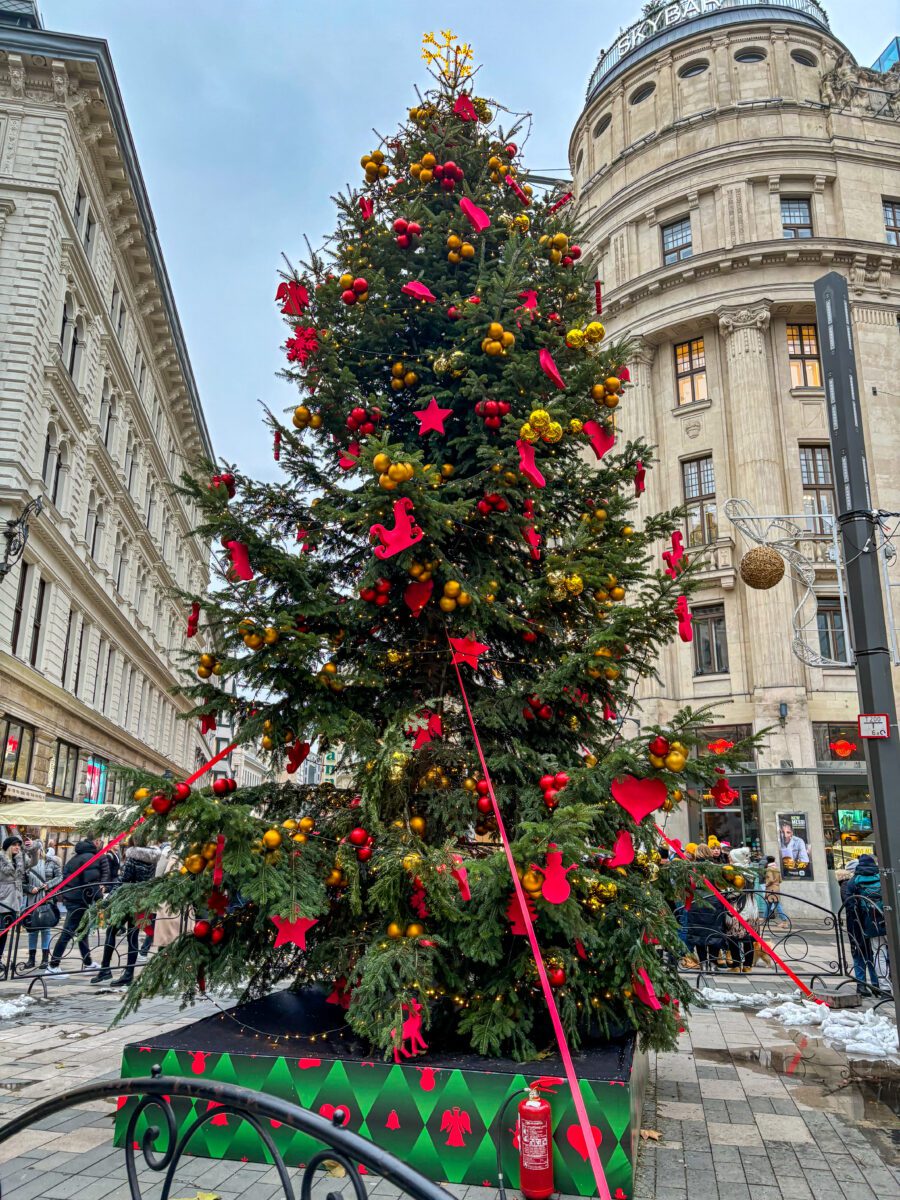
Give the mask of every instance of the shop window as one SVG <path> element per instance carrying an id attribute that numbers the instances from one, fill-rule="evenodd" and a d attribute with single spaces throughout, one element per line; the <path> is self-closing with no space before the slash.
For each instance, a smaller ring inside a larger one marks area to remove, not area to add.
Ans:
<path id="1" fill-rule="evenodd" d="M 823 657 L 845 663 L 847 658 L 846 638 L 840 601 L 837 597 L 819 597 L 816 617 L 819 651 Z"/>
<path id="2" fill-rule="evenodd" d="M 846 783 L 836 783 L 822 786 L 820 796 L 826 863 L 830 869 L 845 869 L 851 861 L 864 853 L 874 854 L 873 817 L 869 792 L 864 784 Z"/>
<path id="3" fill-rule="evenodd" d="M 820 763 L 833 763 L 864 762 L 864 757 L 862 741 L 859 737 L 856 722 L 843 723 L 827 722 L 812 722 L 816 761 Z"/>
<path id="4" fill-rule="evenodd" d="M 75 745 L 59 740 L 57 744 L 53 772 L 51 793 L 54 797 L 73 800 L 75 792 L 79 754 L 79 748 Z"/>
<path id="5" fill-rule="evenodd" d="M 807 518 L 807 528 L 814 536 L 830 536 L 832 531 L 832 521 L 835 511 L 835 500 L 831 455 L 829 446 L 809 445 L 799 447 L 801 478 L 803 488 L 802 505 Z"/>
<path id="6" fill-rule="evenodd" d="M 728 673 L 729 667 L 724 609 L 723 604 L 698 607 L 692 610 L 693 623 L 694 669 L 695 676 L 702 676 Z"/>
<path id="7" fill-rule="evenodd" d="M 30 778 L 35 728 L 7 717 L 0 721 L 0 778 L 14 782 L 28 783 Z"/>
<path id="8" fill-rule="evenodd" d="M 809 238 L 813 236 L 810 201 L 808 197 L 781 197 L 781 215 L 784 239 Z"/>
<path id="9" fill-rule="evenodd" d="M 674 346 L 677 403 L 681 406 L 708 399 L 704 339 L 698 338 Z"/>
<path id="10" fill-rule="evenodd" d="M 752 853 L 758 854 L 761 850 L 759 811 L 759 802 L 755 784 L 748 784 L 737 788 L 741 796 L 725 809 L 716 808 L 712 792 L 705 792 L 698 797 L 696 793 L 689 792 L 689 799 L 700 802 L 701 812 L 700 837 L 705 842 L 712 835 L 722 842 L 728 842 L 732 848 L 748 846 Z"/>
<path id="11" fill-rule="evenodd" d="M 900 245 L 900 200 L 883 199 L 883 208 L 887 243 L 896 246 Z"/>
<path id="12" fill-rule="evenodd" d="M 692 750 L 692 757 L 698 752 L 718 754 L 724 753 L 732 747 L 752 737 L 752 725 L 744 724 L 719 725 L 704 728 L 699 731 L 700 740 L 699 747 Z M 754 752 L 751 748 L 745 764 L 749 769 L 753 769 Z"/>
<path id="13" fill-rule="evenodd" d="M 790 366 L 792 388 L 818 388 L 822 386 L 816 324 L 787 324 L 787 341 Z"/>
<path id="14" fill-rule="evenodd" d="M 692 234 L 690 217 L 684 217 L 661 227 L 662 247 L 664 265 L 669 265 L 690 257 L 692 253 Z"/>
<path id="15" fill-rule="evenodd" d="M 109 766 L 108 760 L 96 754 L 88 756 L 85 767 L 84 790 L 83 803 L 102 804 L 106 801 L 106 795 Z"/>
<path id="16" fill-rule="evenodd" d="M 686 533 L 688 546 L 706 545 L 715 541 L 718 536 L 714 470 L 712 455 L 707 456 L 682 463 L 683 494 L 686 513 Z"/>

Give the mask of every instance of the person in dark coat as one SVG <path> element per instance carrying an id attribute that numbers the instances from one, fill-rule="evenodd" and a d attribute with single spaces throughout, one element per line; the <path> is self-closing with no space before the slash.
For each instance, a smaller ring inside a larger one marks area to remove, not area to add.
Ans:
<path id="1" fill-rule="evenodd" d="M 126 966 L 121 976 L 113 981 L 110 967 L 117 938 L 124 927 L 108 924 L 100 971 L 91 983 L 100 985 L 105 984 L 114 987 L 124 987 L 130 985 L 133 980 L 139 945 L 139 925 L 136 919 L 129 918 L 127 925 L 127 957 Z M 141 845 L 139 831 L 133 835 L 132 842 L 125 851 L 124 863 L 117 877 L 109 886 L 109 894 L 134 884 L 154 879 L 160 852 L 158 847 Z"/>
<path id="2" fill-rule="evenodd" d="M 97 853 L 95 843 L 85 839 L 76 843 L 74 856 L 64 866 L 63 881 L 72 880 L 59 894 L 66 904 L 67 914 L 65 922 L 52 953 L 47 972 L 51 974 L 62 974 L 60 962 L 91 904 L 100 896 L 100 871 L 96 862 L 84 867 Z M 91 971 L 99 969 L 92 961 L 89 942 L 86 936 L 80 939 L 78 943 L 84 970 Z"/>
<path id="3" fill-rule="evenodd" d="M 38 844 L 37 857 L 32 867 L 26 872 L 25 887 L 26 906 L 30 907 L 39 902 L 42 896 L 58 884 L 62 876 L 62 869 L 58 858 L 46 856 L 42 845 Z M 28 933 L 28 957 L 25 965 L 26 971 L 35 968 L 38 936 L 40 933 L 42 953 L 41 969 L 46 969 L 49 961 L 49 953 L 53 927 L 58 922 L 58 910 L 55 919 L 51 924 L 31 925 L 29 916 L 25 918 L 25 926 Z M 39 908 L 38 913 L 42 913 L 52 906 Z"/>
<path id="4" fill-rule="evenodd" d="M 885 925 L 880 873 L 875 857 L 864 853 L 857 859 L 855 872 L 842 886 L 842 895 L 845 901 L 845 910 L 855 977 L 857 981 L 857 990 L 865 995 L 869 990 L 868 983 L 877 990 L 879 986 L 872 943 L 874 939 L 885 937 Z"/>
<path id="5" fill-rule="evenodd" d="M 687 942 L 699 961 L 702 969 L 714 971 L 719 954 L 724 950 L 726 943 L 725 922 L 726 910 L 719 898 L 711 894 L 705 895 L 695 894 L 687 919 Z"/>
<path id="6" fill-rule="evenodd" d="M 22 850 L 22 838 L 17 835 L 11 835 L 3 841 L 0 853 L 0 960 L 3 953 L 7 938 L 6 930 L 22 909 L 25 869 L 25 860 Z"/>

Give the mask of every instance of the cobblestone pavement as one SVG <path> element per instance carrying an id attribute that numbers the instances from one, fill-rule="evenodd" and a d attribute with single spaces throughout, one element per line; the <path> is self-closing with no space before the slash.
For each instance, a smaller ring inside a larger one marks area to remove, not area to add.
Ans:
<path id="1" fill-rule="evenodd" d="M 882 1064 L 854 1064 L 808 1037 L 739 1010 L 696 1011 L 675 1053 L 654 1056 L 642 1125 L 660 1136 L 642 1141 L 634 1200 L 851 1200 L 900 1200 L 900 1122 L 896 1115 L 900 1076 Z M 33 1005 L 11 1020 L 0 1021 L 0 1122 L 40 1100 L 89 1081 L 117 1077 L 123 1044 L 179 1026 L 200 1013 L 180 1013 L 174 1001 L 152 1001 L 121 1025 L 108 1030 L 117 998 L 77 980 L 50 982 L 51 1002 Z M 62 1112 L 0 1147 L 0 1179 L 4 1200 L 125 1200 L 128 1196 L 123 1155 L 111 1145 L 111 1103 Z M 226 1200 L 263 1200 L 282 1195 L 273 1167 L 185 1157 L 178 1171 L 172 1198 L 195 1197 L 200 1190 Z M 494 1189 L 448 1185 L 456 1200 L 496 1200 Z M 397 1190 L 374 1176 L 366 1179 L 373 1200 L 391 1200 Z M 144 1168 L 140 1176 L 146 1197 L 157 1196 L 161 1176 Z M 342 1180 L 330 1178 L 315 1187 L 314 1198 L 339 1188 Z M 22 993 L 21 985 L 0 985 L 0 1002 Z"/>

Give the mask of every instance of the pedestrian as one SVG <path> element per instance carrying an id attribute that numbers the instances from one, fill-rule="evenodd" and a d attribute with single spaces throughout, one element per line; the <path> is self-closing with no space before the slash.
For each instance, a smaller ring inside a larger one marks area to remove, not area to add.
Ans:
<path id="1" fill-rule="evenodd" d="M 60 921 L 60 911 L 53 897 L 27 916 L 24 922 L 28 935 L 28 957 L 25 965 L 28 970 L 35 969 L 38 937 L 40 933 L 42 956 L 41 969 L 48 968 L 49 952 L 53 929 Z M 58 859 L 46 855 L 42 844 L 38 842 L 35 862 L 26 873 L 24 891 L 25 889 L 26 906 L 30 908 L 40 900 L 43 895 L 54 887 L 62 877 L 62 869 Z"/>
<path id="2" fill-rule="evenodd" d="M 59 895 L 64 896 L 67 912 L 64 924 L 53 950 L 47 970 L 47 974 L 62 974 L 60 963 L 70 942 L 76 934 L 87 911 L 100 895 L 100 871 L 96 862 L 90 862 L 96 857 L 97 851 L 93 841 L 82 839 L 75 844 L 75 855 L 65 864 L 63 880 L 71 880 Z M 79 939 L 78 944 L 84 971 L 94 971 L 98 969 L 92 960 L 89 941 L 86 935 Z"/>
<path id="3" fill-rule="evenodd" d="M 25 859 L 23 853 L 23 840 L 18 834 L 8 836 L 3 842 L 0 857 L 0 961 L 5 948 L 9 926 L 21 910 L 23 903 L 23 892 L 25 872 Z"/>
<path id="4" fill-rule="evenodd" d="M 781 872 L 773 856 L 767 854 L 764 880 L 766 908 L 765 921 L 769 922 L 774 915 L 778 915 L 782 921 L 774 928 L 785 930 L 790 928 L 790 923 L 781 903 L 780 892 L 782 879 Z"/>
<path id="5" fill-rule="evenodd" d="M 854 971 L 858 993 L 865 994 L 869 991 L 868 982 L 877 990 L 879 986 L 872 943 L 874 939 L 883 938 L 886 932 L 880 874 L 876 860 L 872 855 L 864 854 L 857 857 L 855 870 L 842 886 Z"/>
<path id="6" fill-rule="evenodd" d="M 752 970 L 755 949 L 758 944 L 752 935 L 733 913 L 726 912 L 725 930 L 727 935 L 728 955 L 730 962 L 730 969 L 734 972 L 748 973 Z M 729 900 L 733 907 L 743 920 L 754 932 L 759 933 L 760 922 L 751 890 L 744 890 L 729 896 Z"/>
<path id="7" fill-rule="evenodd" d="M 113 987 L 128 987 L 134 979 L 134 969 L 138 958 L 140 929 L 142 922 L 141 914 L 128 917 L 124 925 L 114 925 L 111 921 L 107 924 L 105 943 L 100 971 L 94 979 L 92 984 L 107 984 Z M 122 888 L 154 879 L 160 852 L 159 847 L 144 845 L 142 831 L 136 829 L 126 850 L 122 868 L 110 889 L 110 894 L 114 894 Z M 113 980 L 110 967 L 117 937 L 123 930 L 127 928 L 127 953 L 126 966 L 119 978 Z"/>
<path id="8" fill-rule="evenodd" d="M 109 846 L 98 860 L 97 865 L 100 875 L 100 882 L 104 893 L 108 893 L 113 883 L 118 877 L 121 867 L 121 860 L 117 846 Z M 95 850 L 99 851 L 104 848 L 102 838 L 94 839 Z"/>

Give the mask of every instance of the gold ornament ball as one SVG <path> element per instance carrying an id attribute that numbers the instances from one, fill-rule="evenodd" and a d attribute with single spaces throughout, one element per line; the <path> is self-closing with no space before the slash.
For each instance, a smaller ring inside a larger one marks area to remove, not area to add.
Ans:
<path id="1" fill-rule="evenodd" d="M 600 321 L 592 321 L 585 328 L 584 333 L 586 340 L 590 343 L 597 343 L 601 341 L 605 335 L 605 327 Z"/>
<path id="2" fill-rule="evenodd" d="M 397 922 L 389 922 L 386 932 L 388 937 L 392 939 L 400 939 L 403 935 L 403 927 Z"/>
<path id="3" fill-rule="evenodd" d="M 572 434 L 577 434 L 583 431 L 583 424 L 581 420 L 576 418 L 572 418 L 569 423 L 569 429 Z"/>
<path id="4" fill-rule="evenodd" d="M 584 585 L 582 577 L 577 574 L 570 574 L 565 577 L 565 586 L 566 590 L 570 595 L 577 596 L 583 591 Z"/>
<path id="5" fill-rule="evenodd" d="M 417 938 L 422 936 L 425 932 L 423 924 L 414 922 L 407 925 L 405 932 L 405 936 L 408 938 Z"/>
<path id="6" fill-rule="evenodd" d="M 768 590 L 781 581 L 785 572 L 784 558 L 771 546 L 756 546 L 745 553 L 740 562 L 739 569 L 742 580 L 750 587 L 759 590 Z"/>
<path id="7" fill-rule="evenodd" d="M 263 845 L 268 849 L 276 849 L 281 845 L 282 839 L 282 835 L 278 830 L 273 828 L 265 831 L 262 837 Z"/>
<path id="8" fill-rule="evenodd" d="M 409 823 L 410 829 L 420 837 L 424 836 L 426 828 L 426 823 L 424 818 L 420 816 L 414 816 L 410 818 Z"/>
<path id="9" fill-rule="evenodd" d="M 579 349 L 583 347 L 585 343 L 585 332 L 578 328 L 571 328 L 566 335 L 566 343 L 570 348 Z"/>

